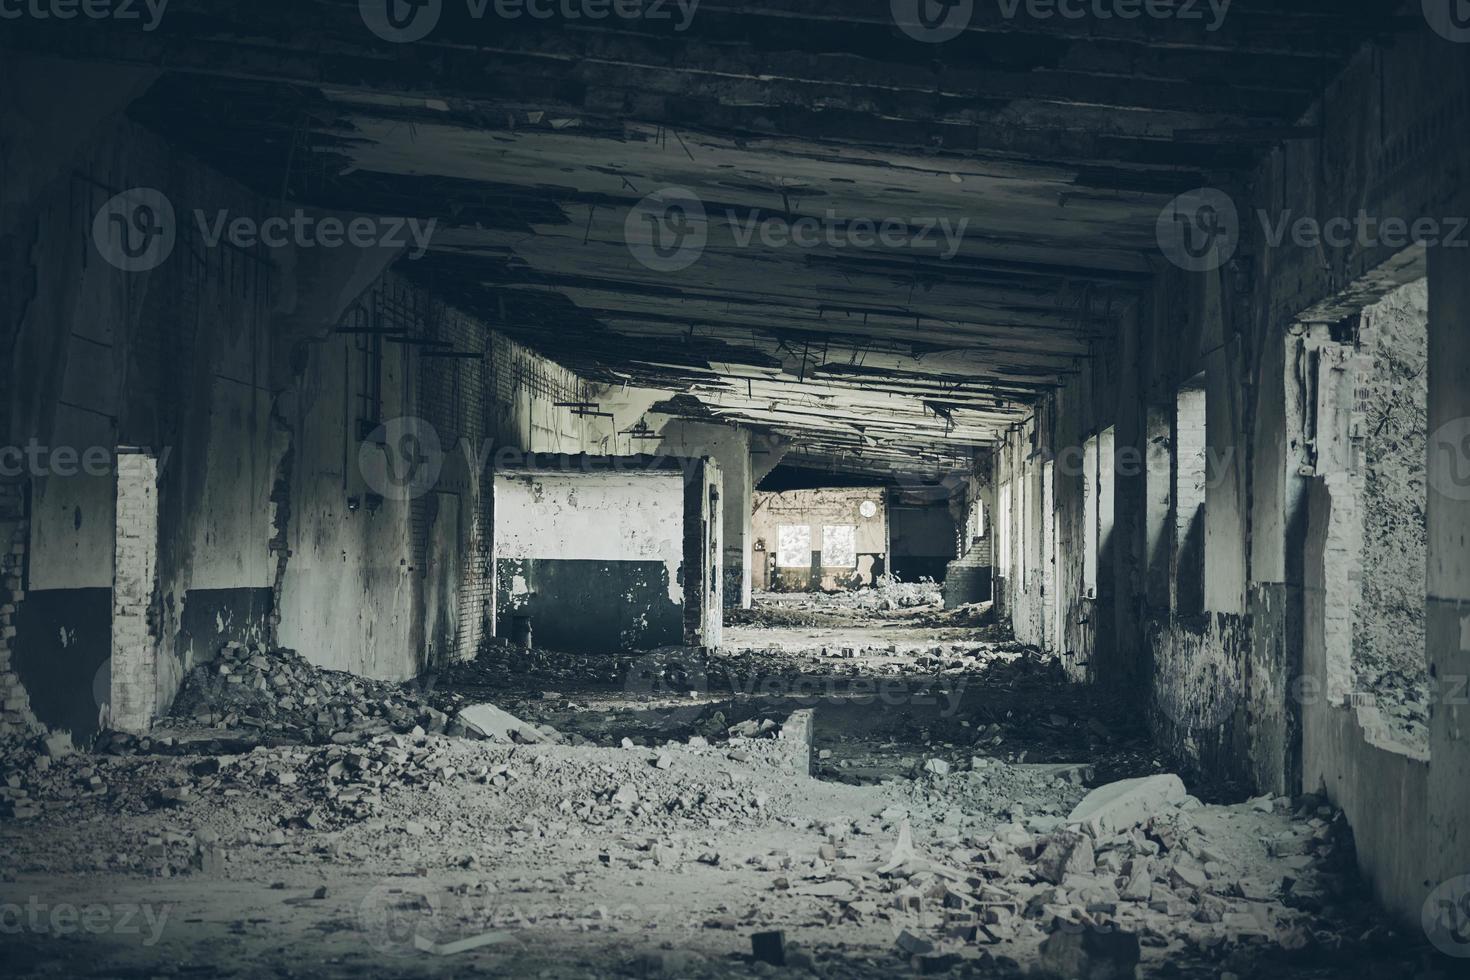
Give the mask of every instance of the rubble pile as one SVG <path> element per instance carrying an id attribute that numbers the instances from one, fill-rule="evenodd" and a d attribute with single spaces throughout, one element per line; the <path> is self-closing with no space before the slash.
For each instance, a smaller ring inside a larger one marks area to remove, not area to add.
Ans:
<path id="1" fill-rule="evenodd" d="M 726 626 L 752 626 L 773 628 L 839 626 L 852 623 L 856 619 L 906 618 L 942 607 L 942 586 L 928 578 L 910 584 L 893 577 L 882 577 L 870 588 L 826 592 L 756 593 L 753 608 L 726 610 Z"/>
<path id="2" fill-rule="evenodd" d="M 943 599 L 942 584 L 928 578 L 921 578 L 918 582 L 907 583 L 894 576 L 886 576 L 879 579 L 873 588 L 839 595 L 839 599 L 850 599 L 854 608 L 884 611 L 942 606 Z"/>
<path id="3" fill-rule="evenodd" d="M 335 741 L 346 744 L 384 733 L 406 733 L 417 727 L 429 732 L 446 732 L 452 714 L 429 703 L 417 685 L 399 685 L 315 667 L 294 651 L 231 642 L 213 660 L 196 667 L 189 673 L 171 711 L 168 722 L 224 730 L 242 730 L 319 744 Z M 117 746 L 128 748 L 125 738 Z"/>

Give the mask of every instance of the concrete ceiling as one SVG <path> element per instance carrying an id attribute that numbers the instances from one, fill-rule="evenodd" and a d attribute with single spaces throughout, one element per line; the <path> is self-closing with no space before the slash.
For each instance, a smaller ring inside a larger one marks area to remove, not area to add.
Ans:
<path id="1" fill-rule="evenodd" d="M 1202 185 L 1237 186 L 1263 150 L 1283 139 L 1311 138 L 1302 114 L 1355 47 L 1406 28 L 1387 2 L 1235 2 L 1218 31 L 1184 20 L 1004 17 L 1002 4 L 978 0 L 968 31 L 943 45 L 916 42 L 896 26 L 889 0 L 701 0 L 685 31 L 672 21 L 471 19 L 462 0 L 447 0 L 435 31 L 417 43 L 387 44 L 365 29 L 356 0 L 199 1 L 170 8 L 157 31 L 119 30 L 116 25 L 6 24 L 2 45 L 52 54 L 152 65 L 164 73 L 130 111 L 135 118 L 271 197 L 342 210 L 439 219 L 430 253 L 398 268 L 495 327 L 594 378 L 670 390 L 675 409 L 738 420 L 796 438 L 804 459 L 945 465 L 989 444 L 1097 350 L 1156 271 L 1154 222 L 1171 196 Z M 708 244 L 689 268 L 659 272 L 629 248 L 628 218 L 648 194 L 690 191 L 704 207 Z M 815 217 L 847 244 L 773 247 L 740 239 L 754 221 L 784 226 Z M 855 248 L 849 237 L 865 221 L 899 221 L 923 243 Z"/>

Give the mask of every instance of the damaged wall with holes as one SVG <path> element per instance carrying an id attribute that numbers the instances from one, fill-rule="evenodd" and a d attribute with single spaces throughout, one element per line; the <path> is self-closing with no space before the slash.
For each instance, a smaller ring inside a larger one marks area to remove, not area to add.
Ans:
<path id="1" fill-rule="evenodd" d="M 1406 917 L 1417 915 L 1428 885 L 1464 869 L 1470 840 L 1463 815 L 1468 748 L 1463 705 L 1432 704 L 1424 753 L 1398 743 L 1372 698 L 1354 694 L 1353 651 L 1372 647 L 1378 667 L 1411 675 L 1396 686 L 1413 688 L 1424 596 L 1420 520 L 1427 488 L 1411 442 L 1435 428 L 1435 329 L 1445 351 L 1464 352 L 1466 250 L 1375 244 L 1338 250 L 1267 244 L 1270 231 L 1307 215 L 1324 222 L 1336 215 L 1467 214 L 1467 145 L 1453 135 L 1470 123 L 1470 72 L 1454 47 L 1423 39 L 1359 55 L 1311 114 L 1347 120 L 1321 143 L 1288 144 L 1267 157 L 1250 189 L 1234 188 L 1244 236 L 1237 258 L 1216 271 L 1167 271 L 1125 320 L 1120 336 L 1010 435 L 996 457 L 999 599 L 1019 638 L 1059 653 L 1070 674 L 1138 696 L 1155 734 L 1180 766 L 1262 792 L 1326 791 L 1345 810 L 1356 835 L 1359 861 L 1380 900 Z M 1451 522 L 1468 516 L 1436 494 L 1430 455 L 1427 662 L 1465 669 L 1462 605 L 1468 595 L 1463 529 L 1435 537 L 1436 504 Z M 1415 375 L 1424 354 L 1401 336 L 1424 304 L 1421 295 L 1393 291 L 1424 274 L 1429 267 L 1429 385 Z M 1464 370 L 1444 368 L 1440 415 L 1464 414 Z M 1111 473 L 1092 461 L 1086 447 L 1106 434 L 1113 442 Z M 1087 499 L 1093 480 L 1112 508 L 1111 528 Z M 1430 408 L 1410 407 L 1387 422 L 1386 403 L 1427 398 Z M 1385 629 L 1358 629 L 1354 609 L 1380 618 Z M 1381 572 L 1372 559 L 1378 547 L 1395 550 Z M 1450 556 L 1435 566 L 1436 541 Z"/>
<path id="2" fill-rule="evenodd" d="M 7 198 L 0 238 L 0 322 L 8 358 L 0 444 L 40 454 L 5 481 L 0 609 L 4 724 L 68 730 L 81 742 L 108 722 L 141 728 L 167 710 L 185 672 L 232 641 L 289 646 L 320 666 L 402 680 L 437 662 L 473 654 L 492 627 L 489 496 L 481 475 L 496 451 L 573 451 L 610 446 L 656 395 L 610 395 L 456 311 L 388 268 L 401 248 L 239 248 L 204 233 L 220 212 L 258 222 L 282 210 L 126 121 L 113 117 L 71 143 L 12 106 L 0 124 L 41 141 L 6 162 L 33 191 L 27 208 Z M 173 206 L 176 237 L 172 252 L 154 268 L 127 272 L 107 260 L 94 242 L 94 218 L 112 195 L 137 187 L 154 189 Z M 106 70 L 52 80 L 82 104 L 89 90 L 119 85 Z M 431 477 L 402 471 L 402 437 L 427 450 L 430 432 L 441 454 L 426 453 Z M 122 487 L 116 473 L 119 447 L 132 447 L 150 475 Z M 592 420 L 565 406 L 592 398 L 618 402 L 616 417 Z M 6 78 L 30 77 L 31 66 L 10 64 Z"/>
<path id="3" fill-rule="evenodd" d="M 204 195 L 244 214 L 258 213 L 258 201 L 243 189 L 181 160 L 150 134 L 123 122 L 93 131 L 93 140 L 44 172 L 27 171 L 38 187 L 31 210 L 10 212 L 3 241 L 4 265 L 17 275 L 4 295 L 9 349 L 4 443 L 42 448 L 24 474 L 29 506 L 22 602 L 16 603 L 14 668 L 43 724 L 84 737 L 96 731 L 110 705 L 117 499 L 114 455 L 119 446 L 143 447 L 157 464 L 158 516 L 150 550 L 157 560 L 133 607 L 145 642 L 163 646 L 148 678 L 134 678 L 129 716 L 166 707 L 189 660 L 210 635 L 255 640 L 265 635 L 271 582 L 270 483 L 281 446 L 270 434 L 271 323 L 283 277 L 258 257 L 223 248 L 205 248 L 185 204 Z M 124 273 L 93 247 L 93 217 L 112 194 L 134 186 L 154 187 L 179 204 L 174 259 L 151 271 Z M 91 456 L 98 465 L 78 467 L 74 458 Z"/>
<path id="4" fill-rule="evenodd" d="M 778 591 L 834 591 L 867 587 L 887 572 L 890 530 L 886 496 L 882 490 L 830 488 L 756 493 L 752 522 L 757 568 L 756 587 Z"/>
<path id="5" fill-rule="evenodd" d="M 602 653 L 683 645 L 718 646 L 723 610 L 721 477 L 717 465 L 707 459 L 583 456 L 548 458 L 526 467 L 499 466 L 494 478 L 496 611 L 498 634 L 517 643 L 577 652 Z"/>

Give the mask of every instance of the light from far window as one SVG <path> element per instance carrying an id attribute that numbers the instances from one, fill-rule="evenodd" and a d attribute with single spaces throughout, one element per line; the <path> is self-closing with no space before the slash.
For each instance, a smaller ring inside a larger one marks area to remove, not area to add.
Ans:
<path id="1" fill-rule="evenodd" d="M 810 568 L 812 559 L 811 550 L 811 528 L 806 525 L 780 525 L 778 531 L 777 566 L 787 568 Z"/>
<path id="2" fill-rule="evenodd" d="M 856 527 L 848 524 L 838 526 L 825 526 L 823 531 L 822 562 L 823 567 L 840 568 L 848 568 L 857 566 L 856 541 Z"/>

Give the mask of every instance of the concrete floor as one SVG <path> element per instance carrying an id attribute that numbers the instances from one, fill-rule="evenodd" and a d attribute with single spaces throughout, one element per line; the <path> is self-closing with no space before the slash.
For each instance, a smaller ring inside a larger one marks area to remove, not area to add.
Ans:
<path id="1" fill-rule="evenodd" d="M 894 945 L 902 933 L 942 941 L 945 905 L 932 897 L 945 869 L 1031 899 L 1031 911 L 998 932 L 1000 942 L 948 942 L 937 951 L 958 953 L 957 975 L 1008 976 L 1036 968 L 1048 922 L 1082 902 L 1025 871 L 992 864 L 996 838 L 1036 839 L 1052 831 L 1095 784 L 1162 771 L 1139 724 L 1087 689 L 1069 685 L 1033 651 L 996 639 L 952 643 L 948 630 L 912 626 L 913 613 L 855 617 L 845 629 L 744 626 L 731 634 L 766 664 L 752 683 L 688 693 L 595 683 L 548 692 L 534 679 L 502 699 L 528 721 L 557 722 L 582 745 L 503 745 L 435 735 L 384 736 L 367 755 L 386 758 L 380 805 L 368 819 L 353 819 L 313 801 L 323 766 L 341 746 L 283 746 L 212 760 L 195 755 L 67 756 L 49 769 L 37 819 L 0 825 L 6 863 L 0 936 L 7 976 L 744 976 L 748 975 L 897 976 L 948 964 L 913 960 Z M 1370 910 L 1343 869 L 1352 856 L 1332 842 L 1333 813 L 1290 801 L 1218 800 L 1185 809 L 1191 852 L 1209 859 L 1209 901 L 1260 909 L 1260 936 L 1223 926 L 1172 890 L 1159 907 L 1122 903 L 1115 920 L 1144 938 L 1142 971 L 1146 976 L 1433 976 L 1427 961 Z M 810 777 L 805 742 L 714 733 L 717 726 L 786 718 L 813 707 Z M 751 961 L 752 933 L 782 930 L 789 954 L 785 969 Z M 1243 901 L 1240 882 L 1263 881 L 1272 896 Z M 911 864 L 885 876 L 875 870 L 907 852 Z M 488 945 L 456 952 L 442 944 L 478 937 Z M 103 793 L 67 792 L 99 775 Z M 182 801 L 160 798 L 161 788 L 189 787 Z M 931 759 L 949 763 L 949 772 L 925 772 Z M 1213 788 L 1196 780 L 1191 791 L 1209 799 Z"/>

